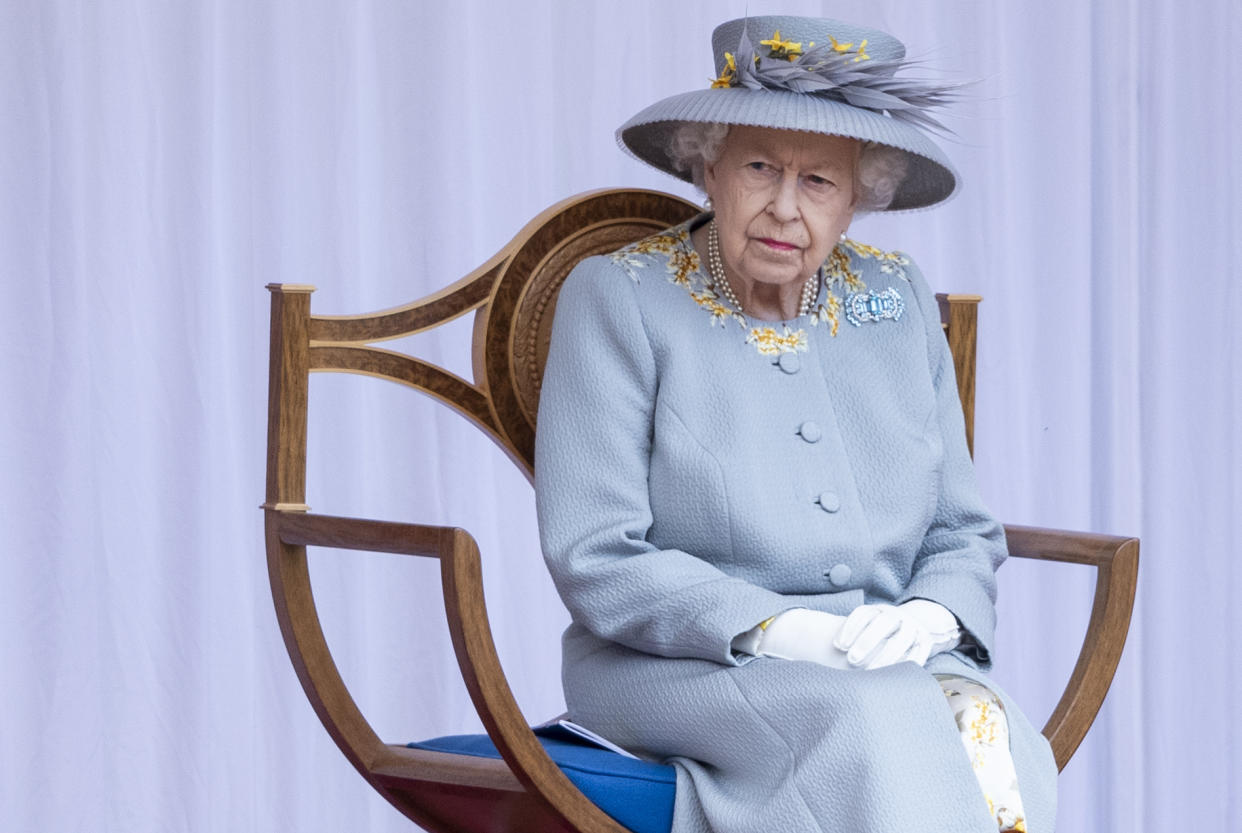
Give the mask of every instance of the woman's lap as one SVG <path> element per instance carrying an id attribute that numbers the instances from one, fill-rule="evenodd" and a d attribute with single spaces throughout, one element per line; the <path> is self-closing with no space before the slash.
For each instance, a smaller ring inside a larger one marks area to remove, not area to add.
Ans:
<path id="1" fill-rule="evenodd" d="M 934 675 L 908 662 L 875 671 L 840 671 L 808 663 L 760 658 L 737 668 L 701 660 L 656 657 L 601 641 L 577 628 L 566 634 L 564 684 L 571 717 L 623 746 L 655 758 L 667 759 L 679 767 L 677 829 L 744 830 L 762 820 L 770 830 L 785 825 L 801 829 L 809 822 L 827 829 L 896 830 L 917 820 L 926 829 L 994 831 L 962 745 L 953 714 Z M 1015 758 L 1024 793 L 1035 792 L 1027 807 L 1031 833 L 1053 829 L 1048 784 L 1047 762 L 1038 761 L 1042 740 L 1023 736 L 1035 731 L 1007 701 L 1007 712 L 1014 716 Z M 963 663 L 940 661 L 937 670 L 958 666 L 962 676 L 986 682 L 986 678 Z"/>

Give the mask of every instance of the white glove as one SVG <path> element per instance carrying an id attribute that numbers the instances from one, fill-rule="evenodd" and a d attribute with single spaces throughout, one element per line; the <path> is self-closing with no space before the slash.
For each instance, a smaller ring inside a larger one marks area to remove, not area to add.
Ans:
<path id="1" fill-rule="evenodd" d="M 846 617 L 802 608 L 795 608 L 779 614 L 764 628 L 757 628 L 734 640 L 734 647 L 738 648 L 741 641 L 747 637 L 752 649 L 747 651 L 757 655 L 789 660 L 800 660 L 814 662 L 837 669 L 849 669 L 845 652 L 836 648 L 833 643 L 840 629 L 846 621 Z"/>
<path id="2" fill-rule="evenodd" d="M 871 670 L 909 660 L 921 666 L 932 656 L 957 646 L 961 636 L 956 617 L 940 604 L 924 599 L 915 599 L 896 607 L 886 604 L 863 605 L 851 612 L 835 637 L 834 647 L 845 652 L 849 666 Z"/>

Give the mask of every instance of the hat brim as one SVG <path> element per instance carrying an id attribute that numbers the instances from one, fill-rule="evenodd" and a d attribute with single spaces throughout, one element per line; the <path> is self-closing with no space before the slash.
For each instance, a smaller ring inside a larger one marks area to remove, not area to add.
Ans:
<path id="1" fill-rule="evenodd" d="M 925 208 L 948 199 L 956 189 L 958 176 L 942 150 L 917 127 L 888 116 L 815 95 L 779 90 L 754 90 L 741 87 L 692 91 L 666 98 L 644 109 L 617 129 L 618 142 L 636 158 L 685 181 L 691 181 L 690 172 L 677 170 L 669 156 L 670 137 L 684 123 L 716 123 L 801 131 L 853 138 L 890 146 L 906 153 L 909 165 L 907 173 L 886 211 L 897 211 Z"/>

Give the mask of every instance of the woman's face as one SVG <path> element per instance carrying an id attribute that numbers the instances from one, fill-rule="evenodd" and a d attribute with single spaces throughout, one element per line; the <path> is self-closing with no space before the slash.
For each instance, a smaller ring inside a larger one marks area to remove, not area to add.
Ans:
<path id="1" fill-rule="evenodd" d="M 704 169 L 704 187 L 714 206 L 722 256 L 730 274 L 746 282 L 774 285 L 805 281 L 825 260 L 851 221 L 855 202 L 854 173 L 859 144 L 852 139 L 795 131 L 735 126 L 728 133 L 719 159 Z"/>

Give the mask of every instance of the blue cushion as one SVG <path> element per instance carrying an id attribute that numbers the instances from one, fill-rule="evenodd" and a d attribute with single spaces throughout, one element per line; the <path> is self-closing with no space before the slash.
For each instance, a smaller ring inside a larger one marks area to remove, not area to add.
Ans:
<path id="1" fill-rule="evenodd" d="M 634 759 L 596 746 L 556 727 L 535 730 L 549 756 L 587 797 L 619 823 L 635 833 L 669 833 L 672 822 L 675 791 L 675 771 L 672 766 Z M 407 744 L 414 748 L 492 758 L 502 757 L 488 735 L 455 735 Z"/>

